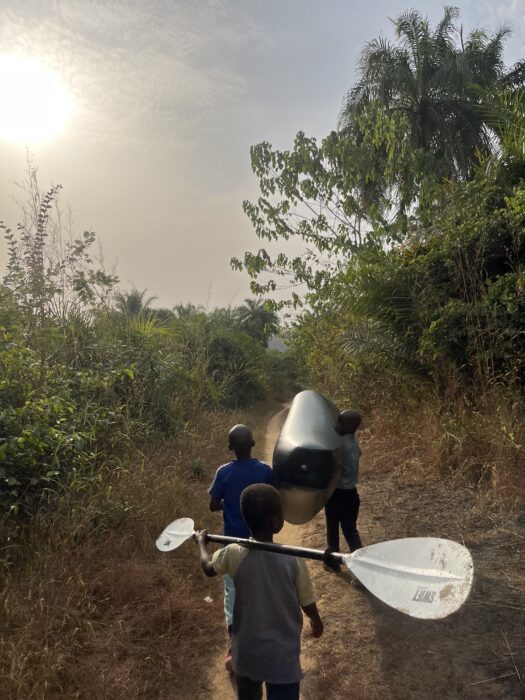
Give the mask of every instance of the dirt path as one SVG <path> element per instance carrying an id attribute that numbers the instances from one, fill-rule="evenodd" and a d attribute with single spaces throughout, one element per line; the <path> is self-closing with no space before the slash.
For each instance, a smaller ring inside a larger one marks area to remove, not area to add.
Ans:
<path id="1" fill-rule="evenodd" d="M 384 606 L 371 596 L 348 585 L 347 575 L 328 574 L 313 563 L 310 567 L 319 595 L 319 605 L 325 624 L 325 635 L 314 645 L 307 646 L 310 676 L 304 700 L 322 697 L 358 700 L 417 699 L 517 700 L 525 696 L 525 524 L 523 515 L 483 507 L 472 491 L 459 484 L 430 478 L 415 458 L 394 465 L 388 443 L 371 433 L 362 436 L 361 497 L 360 531 L 365 544 L 410 536 L 439 536 L 466 543 L 472 553 L 476 569 L 475 585 L 469 601 L 459 612 L 444 620 L 431 622 L 412 619 Z M 318 516 L 306 531 L 305 541 L 308 546 L 324 547 L 324 520 Z"/>
<path id="2" fill-rule="evenodd" d="M 408 536 L 440 536 L 464 542 L 472 552 L 476 568 L 476 580 L 472 595 L 463 609 L 448 619 L 432 622 L 416 621 L 387 608 L 371 596 L 350 586 L 348 574 L 330 575 L 316 562 L 307 562 L 318 594 L 318 604 L 325 623 L 325 633 L 319 641 L 304 637 L 302 661 L 305 674 L 301 696 L 303 700 L 373 700 L 440 699 L 495 700 L 517 700 L 525 695 L 525 516 L 484 507 L 471 491 L 460 485 L 429 478 L 415 459 L 393 460 L 389 445 L 372 431 L 362 434 L 361 496 L 362 504 L 359 526 L 365 544 Z M 278 541 L 325 548 L 324 516 L 320 514 L 304 527 L 286 525 Z M 233 700 L 235 695 L 224 668 L 224 650 L 221 646 L 212 665 L 208 686 L 212 700 Z M 285 408 L 270 418 L 266 432 L 265 459 L 270 462 L 274 444 L 287 412 Z"/>
<path id="3" fill-rule="evenodd" d="M 207 686 L 210 690 L 209 698 L 215 700 L 233 700 L 237 697 L 229 675 L 225 670 L 224 661 L 227 639 L 225 634 L 224 641 L 224 645 L 217 650 L 211 666 Z M 263 452 L 263 459 L 271 465 L 274 446 L 287 413 L 288 409 L 286 406 L 270 417 L 266 428 Z M 299 527 L 286 524 L 282 534 L 282 541 L 299 544 L 302 542 L 302 534 Z"/>

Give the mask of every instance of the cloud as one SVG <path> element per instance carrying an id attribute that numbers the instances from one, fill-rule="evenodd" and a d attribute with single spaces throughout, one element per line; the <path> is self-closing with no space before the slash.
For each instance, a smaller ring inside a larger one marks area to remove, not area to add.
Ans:
<path id="1" fill-rule="evenodd" d="M 520 34 L 525 28 L 525 5 L 522 0 L 505 0 L 498 2 L 492 2 L 485 0 L 480 7 L 477 3 L 474 6 L 477 12 L 481 11 L 488 19 L 487 28 L 493 30 L 501 26 L 509 24 L 514 34 Z"/>
<path id="2" fill-rule="evenodd" d="M 255 23 L 234 5 L 220 0 L 197 0 L 191 3 L 174 0 L 22 0 L 0 10 L 0 52 L 29 54 L 38 57 L 59 71 L 73 93 L 77 107 L 76 130 L 85 139 L 143 141 L 160 133 L 166 141 L 178 142 L 196 130 L 213 128 L 215 113 L 226 103 L 239 98 L 247 87 L 236 66 L 237 53 L 252 42 L 263 40 Z"/>
<path id="3" fill-rule="evenodd" d="M 510 26 L 512 33 L 506 45 L 505 55 L 507 64 L 510 65 L 523 58 L 523 42 L 522 38 L 525 31 L 525 3 L 521 0 L 501 0 L 498 2 L 490 2 L 490 0 L 484 0 L 481 6 L 473 3 L 473 12 L 481 13 L 486 16 L 488 21 L 483 23 L 486 28 L 492 31 L 499 27 L 506 25 Z"/>
<path id="4" fill-rule="evenodd" d="M 517 21 L 521 23 L 525 21 L 525 9 L 521 0 L 506 0 L 494 3 L 488 2 L 484 3 L 494 20 L 503 23 L 509 20 L 513 22 Z"/>

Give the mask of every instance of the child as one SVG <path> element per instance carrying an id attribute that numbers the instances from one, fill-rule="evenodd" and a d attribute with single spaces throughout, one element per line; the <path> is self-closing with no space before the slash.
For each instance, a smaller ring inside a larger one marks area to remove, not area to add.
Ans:
<path id="1" fill-rule="evenodd" d="M 248 426 L 240 424 L 235 426 L 230 430 L 228 447 L 235 453 L 236 459 L 218 468 L 213 482 L 209 489 L 210 501 L 209 507 L 211 511 L 223 511 L 224 525 L 224 535 L 239 537 L 250 537 L 249 529 L 242 516 L 240 508 L 240 497 L 243 490 L 249 485 L 256 483 L 270 483 L 272 479 L 272 471 L 270 467 L 251 456 L 252 449 L 255 444 L 251 430 Z M 227 627 L 230 635 L 232 623 L 235 592 L 233 581 L 227 574 L 224 578 L 224 609 Z M 227 671 L 231 671 L 231 650 L 226 655 L 225 664 Z"/>
<path id="2" fill-rule="evenodd" d="M 206 547 L 206 531 L 195 534 L 200 551 L 202 569 L 206 575 L 227 574 L 234 578 L 236 594 L 233 617 L 232 639 L 233 665 L 239 700 L 254 700 L 262 698 L 262 682 L 266 683 L 267 700 L 298 700 L 302 674 L 300 664 L 300 639 L 303 620 L 301 609 L 310 618 L 311 632 L 314 637 L 321 636 L 323 629 L 307 569 L 303 560 L 290 556 L 254 549 L 232 544 L 216 551 L 211 560 Z M 284 523 L 281 500 L 277 490 L 268 484 L 256 484 L 245 489 L 241 496 L 241 510 L 254 539 L 272 543 L 273 535 L 281 530 Z"/>
<path id="3" fill-rule="evenodd" d="M 357 411 L 347 410 L 340 413 L 334 426 L 337 433 L 342 436 L 343 448 L 342 471 L 335 490 L 325 507 L 325 513 L 327 529 L 327 543 L 330 550 L 339 551 L 339 525 L 342 531 L 351 552 L 361 548 L 362 544 L 357 527 L 360 499 L 357 490 L 359 463 L 361 452 L 355 433 L 361 423 L 361 416 Z M 339 564 L 325 563 L 324 568 L 329 571 L 340 571 Z"/>

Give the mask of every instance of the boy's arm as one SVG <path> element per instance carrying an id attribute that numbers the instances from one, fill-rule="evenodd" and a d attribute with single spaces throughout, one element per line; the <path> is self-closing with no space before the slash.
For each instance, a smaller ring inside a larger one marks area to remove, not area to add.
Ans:
<path id="1" fill-rule="evenodd" d="M 216 498 L 212 496 L 210 499 L 209 508 L 210 511 L 215 512 L 223 510 L 223 501 Z"/>
<path id="2" fill-rule="evenodd" d="M 212 566 L 210 556 L 208 550 L 206 549 L 207 535 L 206 529 L 195 533 L 194 538 L 198 544 L 200 556 L 200 560 L 202 569 L 206 576 L 211 577 L 215 576 L 216 572 Z"/>
<path id="3" fill-rule="evenodd" d="M 210 496 L 210 500 L 209 507 L 210 511 L 215 512 L 223 510 L 224 487 L 221 476 L 222 476 L 221 468 L 219 468 L 209 489 L 208 492 Z"/>
<path id="4" fill-rule="evenodd" d="M 267 483 L 270 485 L 275 486 L 276 482 L 274 475 L 273 469 L 267 465 L 268 466 L 268 470 L 266 473 L 265 483 Z"/>
<path id="5" fill-rule="evenodd" d="M 319 638 L 323 634 L 324 626 L 319 613 L 317 606 L 315 602 L 314 602 L 301 608 L 310 621 L 311 633 L 314 638 Z"/>
<path id="6" fill-rule="evenodd" d="M 315 602 L 315 595 L 306 564 L 302 559 L 297 559 L 298 569 L 297 577 L 295 583 L 300 606 L 305 614 L 310 619 L 311 633 L 316 639 L 322 635 L 324 627 Z"/>

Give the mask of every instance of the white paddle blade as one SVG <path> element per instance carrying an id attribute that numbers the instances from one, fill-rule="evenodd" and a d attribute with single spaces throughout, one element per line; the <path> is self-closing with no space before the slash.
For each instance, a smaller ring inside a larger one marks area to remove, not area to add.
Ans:
<path id="1" fill-rule="evenodd" d="M 456 542 L 437 538 L 406 538 L 370 545 L 345 556 L 344 562 L 353 575 L 375 596 L 390 606 L 410 616 L 422 619 L 439 619 L 450 615 L 461 607 L 469 595 L 473 581 L 473 562 L 469 550 Z"/>
<path id="2" fill-rule="evenodd" d="M 171 551 L 177 548 L 187 540 L 193 536 L 194 532 L 194 521 L 190 518 L 180 518 L 169 524 L 163 531 L 156 541 L 156 547 L 161 551 L 166 552 Z"/>

